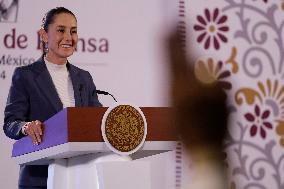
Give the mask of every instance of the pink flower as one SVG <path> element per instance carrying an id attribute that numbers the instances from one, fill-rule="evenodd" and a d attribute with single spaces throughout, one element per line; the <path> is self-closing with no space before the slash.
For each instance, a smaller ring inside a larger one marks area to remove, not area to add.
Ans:
<path id="1" fill-rule="evenodd" d="M 219 13 L 219 9 L 216 8 L 211 14 L 209 10 L 205 8 L 204 14 L 205 12 L 205 18 L 198 14 L 197 18 L 198 24 L 194 24 L 194 30 L 201 33 L 200 34 L 197 39 L 198 44 L 199 43 L 204 42 L 204 49 L 208 49 L 210 46 L 212 42 L 214 46 L 214 48 L 218 50 L 220 47 L 220 41 L 226 43 L 228 40 L 226 36 L 225 37 L 225 32 L 229 32 L 229 27 L 224 23 L 228 20 L 226 15 L 220 15 Z"/>
<path id="2" fill-rule="evenodd" d="M 259 131 L 261 137 L 264 139 L 266 138 L 266 130 L 264 129 L 270 129 L 270 131 L 273 127 L 271 123 L 267 121 L 268 116 L 269 118 L 270 112 L 269 110 L 265 110 L 264 112 L 261 112 L 259 107 L 260 106 L 256 105 L 254 110 L 254 114 L 250 113 L 247 113 L 243 116 L 247 119 L 246 120 L 252 123 L 250 130 L 250 134 L 253 138 L 257 133 Z"/>

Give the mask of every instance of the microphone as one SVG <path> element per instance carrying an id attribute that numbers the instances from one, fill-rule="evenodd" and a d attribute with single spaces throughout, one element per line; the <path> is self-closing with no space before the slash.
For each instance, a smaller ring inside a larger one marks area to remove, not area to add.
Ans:
<path id="1" fill-rule="evenodd" d="M 83 88 L 83 84 L 80 84 L 79 87 L 79 92 L 81 105 L 82 107 L 83 105 L 82 93 L 81 95 Z"/>
<path id="2" fill-rule="evenodd" d="M 113 95 L 108 92 L 100 90 L 96 90 L 96 93 L 99 94 L 105 95 L 109 95 L 113 98 L 116 103 L 117 101 Z"/>

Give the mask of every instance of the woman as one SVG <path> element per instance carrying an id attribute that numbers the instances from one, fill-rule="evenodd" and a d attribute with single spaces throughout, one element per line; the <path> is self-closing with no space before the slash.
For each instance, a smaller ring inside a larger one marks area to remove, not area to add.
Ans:
<path id="1" fill-rule="evenodd" d="M 9 93 L 5 110 L 4 127 L 4 131 L 7 136 L 13 139 L 19 139 L 27 135 L 31 138 L 33 143 L 37 145 L 41 143 L 43 138 L 43 122 L 61 110 L 66 107 L 79 106 L 102 106 L 98 100 L 96 92 L 96 88 L 89 72 L 83 70 L 76 67 L 68 62 L 67 58 L 73 54 L 76 48 L 78 39 L 77 30 L 77 21 L 75 15 L 69 10 L 63 7 L 59 7 L 50 10 L 46 15 L 43 21 L 42 27 L 39 32 L 43 46 L 43 56 L 31 65 L 16 68 L 12 80 L 12 84 Z M 47 180 L 48 165 L 28 165 L 20 167 L 19 188 L 46 188 Z"/>

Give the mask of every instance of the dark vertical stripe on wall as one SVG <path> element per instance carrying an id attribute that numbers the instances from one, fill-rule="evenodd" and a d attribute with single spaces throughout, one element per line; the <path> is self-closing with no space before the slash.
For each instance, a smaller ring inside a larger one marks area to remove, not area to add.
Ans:
<path id="1" fill-rule="evenodd" d="M 186 26 L 185 19 L 186 17 L 185 0 L 179 0 L 178 3 L 178 9 L 179 13 L 178 11 L 179 19 L 177 29 L 179 35 L 179 39 L 181 43 L 183 49 L 185 52 L 186 46 Z"/>
<path id="2" fill-rule="evenodd" d="M 177 145 L 175 152 L 175 188 L 177 189 L 181 189 L 182 173 L 182 146 L 181 142 L 178 142 Z"/>
<path id="3" fill-rule="evenodd" d="M 185 1 L 183 0 L 179 0 L 178 3 L 178 11 L 179 19 L 177 29 L 181 46 L 182 46 L 182 49 L 185 53 L 186 47 L 186 27 L 185 20 L 186 16 L 185 9 Z M 175 176 L 176 174 L 175 183 L 175 188 L 177 189 L 181 189 L 182 179 L 182 145 L 180 141 L 177 145 L 176 150 L 176 154 L 175 161 L 176 159 Z"/>
<path id="4" fill-rule="evenodd" d="M 186 49 L 186 26 L 185 21 L 186 17 L 185 6 L 185 0 L 179 0 L 178 3 L 178 11 L 179 19 L 177 29 L 181 46 L 184 52 Z M 176 174 L 175 183 L 175 188 L 177 189 L 181 189 L 182 179 L 182 146 L 181 142 L 178 142 L 176 149 L 176 154 L 175 161 L 176 159 L 175 176 Z"/>
<path id="5" fill-rule="evenodd" d="M 184 52 L 186 49 L 186 24 L 185 19 L 186 17 L 185 0 L 179 0 L 178 3 L 178 11 L 179 19 L 177 29 L 181 46 Z M 175 188 L 177 189 L 181 189 L 182 181 L 182 143 L 178 141 L 177 146 L 175 152 L 175 175 Z"/>

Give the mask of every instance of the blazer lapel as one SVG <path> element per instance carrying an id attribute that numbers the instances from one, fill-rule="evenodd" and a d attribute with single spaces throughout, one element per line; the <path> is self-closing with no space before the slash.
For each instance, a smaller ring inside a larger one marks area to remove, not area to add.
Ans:
<path id="1" fill-rule="evenodd" d="M 54 107 L 57 112 L 63 109 L 63 105 L 59 97 L 53 82 L 51 77 L 49 73 L 43 60 L 40 61 L 38 61 L 36 66 L 35 69 L 38 73 L 38 75 L 35 80 L 38 86 L 49 101 L 52 106 Z"/>
<path id="2" fill-rule="evenodd" d="M 78 70 L 76 70 L 74 66 L 72 66 L 68 61 L 67 65 L 72 83 L 74 92 L 75 104 L 76 107 L 84 107 L 82 106 L 86 105 L 86 100 L 85 96 L 86 96 L 84 87 L 84 83 L 81 78 L 79 73 Z"/>

